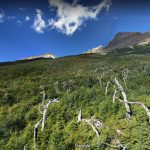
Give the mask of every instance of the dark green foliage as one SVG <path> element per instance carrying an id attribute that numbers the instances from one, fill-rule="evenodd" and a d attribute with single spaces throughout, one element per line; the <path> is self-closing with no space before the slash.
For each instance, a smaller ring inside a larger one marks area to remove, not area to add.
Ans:
<path id="1" fill-rule="evenodd" d="M 38 112 L 39 105 L 42 101 L 42 89 L 44 89 L 46 93 L 46 98 L 50 99 L 58 97 L 60 103 L 55 103 L 50 106 L 47 113 L 47 119 L 45 123 L 45 128 L 42 133 L 39 126 L 39 133 L 37 143 L 38 150 L 70 150 L 75 149 L 75 144 L 84 145 L 89 144 L 91 150 L 108 150 L 112 149 L 105 143 L 112 144 L 116 134 L 116 129 L 122 130 L 123 134 L 119 138 L 123 145 L 129 143 L 127 147 L 128 150 L 146 150 L 150 149 L 150 128 L 146 112 L 138 105 L 132 105 L 132 115 L 130 123 L 125 120 L 125 115 L 126 111 L 124 105 L 117 100 L 113 105 L 112 98 L 114 91 L 114 79 L 116 76 L 125 89 L 122 77 L 122 71 L 128 67 L 129 72 L 127 82 L 128 89 L 125 90 L 129 101 L 132 101 L 132 98 L 143 103 L 150 108 L 150 54 L 142 55 L 133 54 L 123 55 L 114 55 L 100 56 L 95 54 L 91 55 L 86 55 L 74 56 L 52 60 L 47 59 L 30 61 L 28 62 L 16 62 L 14 63 L 0 64 L 0 145 L 2 150 L 22 150 L 27 143 L 27 150 L 33 150 L 33 132 L 34 126 L 40 119 L 42 115 Z M 82 109 L 83 117 L 89 119 L 93 116 L 103 122 L 106 127 L 99 130 L 100 134 L 100 138 L 99 141 L 89 125 L 85 123 L 77 123 L 77 117 L 80 109 Z M 106 73 L 102 81 L 102 85 L 100 85 L 99 79 L 99 75 L 102 71 Z M 105 88 L 108 80 L 110 83 L 107 96 L 105 94 Z"/>

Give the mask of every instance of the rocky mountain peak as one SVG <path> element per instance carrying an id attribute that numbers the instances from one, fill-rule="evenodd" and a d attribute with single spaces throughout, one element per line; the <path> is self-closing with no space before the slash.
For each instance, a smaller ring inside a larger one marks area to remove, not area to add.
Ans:
<path id="1" fill-rule="evenodd" d="M 95 48 L 90 49 L 86 52 L 84 53 L 86 54 L 93 53 L 97 53 L 103 55 L 105 55 L 104 47 L 101 45 Z"/>
<path id="2" fill-rule="evenodd" d="M 101 54 L 103 55 L 108 53 L 115 49 L 118 49 L 128 47 L 133 48 L 131 47 L 138 46 L 144 46 L 150 43 L 150 32 L 140 33 L 142 32 L 120 32 L 118 33 L 114 36 L 114 37 L 109 43 L 106 47 L 100 46 L 87 51 L 86 53 L 96 53 Z"/>

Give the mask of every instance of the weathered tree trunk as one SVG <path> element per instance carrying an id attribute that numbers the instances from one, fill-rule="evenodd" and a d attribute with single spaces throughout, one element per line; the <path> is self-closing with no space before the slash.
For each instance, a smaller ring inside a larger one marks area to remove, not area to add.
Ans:
<path id="1" fill-rule="evenodd" d="M 131 105 L 134 104 L 141 105 L 139 106 L 143 107 L 147 114 L 149 121 L 150 123 L 150 110 L 147 108 L 149 107 L 147 107 L 141 102 L 128 102 L 122 101 L 120 98 L 119 101 L 124 103 L 131 104 Z"/>
<path id="2" fill-rule="evenodd" d="M 111 82 L 107 82 L 107 84 L 105 90 L 105 95 L 107 96 L 108 91 L 108 87 L 110 83 Z"/>
<path id="3" fill-rule="evenodd" d="M 126 79 L 124 77 L 123 79 L 124 83 L 127 90 L 127 88 Z"/>
<path id="4" fill-rule="evenodd" d="M 43 115 L 42 122 L 42 126 L 41 131 L 45 130 L 44 129 L 45 124 L 46 116 L 48 109 L 49 105 L 53 103 L 58 102 L 58 100 L 57 99 L 51 100 L 53 101 L 49 100 L 48 102 L 44 107 Z"/>
<path id="5" fill-rule="evenodd" d="M 114 90 L 113 99 L 113 103 L 115 103 L 116 96 L 117 92 L 116 87 L 114 85 L 115 92 Z"/>
<path id="6" fill-rule="evenodd" d="M 103 125 L 99 120 L 95 120 L 93 117 L 90 119 L 82 119 L 82 111 L 80 110 L 78 117 L 78 123 L 83 121 L 84 122 L 85 122 L 91 126 L 93 130 L 96 134 L 96 135 L 99 139 L 100 135 L 98 131 L 98 127 L 99 128 L 103 127 Z"/>
<path id="7" fill-rule="evenodd" d="M 42 92 L 41 92 L 43 96 L 42 97 L 42 103 L 43 105 L 45 98 L 46 100 L 46 94 L 44 88 Z"/>
<path id="8" fill-rule="evenodd" d="M 117 84 L 118 88 L 121 93 L 123 97 L 123 101 L 125 102 L 125 107 L 127 111 L 127 116 L 130 120 L 131 116 L 131 110 L 129 104 L 126 102 L 128 102 L 127 98 L 126 93 L 125 93 L 123 88 L 117 79 L 115 77 L 115 83 Z"/>
<path id="9" fill-rule="evenodd" d="M 92 128 L 93 130 L 96 134 L 99 139 L 100 136 L 98 131 L 90 121 L 91 120 L 86 119 L 82 119 L 82 121 L 84 121 L 88 123 Z"/>
<path id="10" fill-rule="evenodd" d="M 36 141 L 38 136 L 38 127 L 40 124 L 42 120 L 42 119 L 35 125 L 34 130 L 34 149 L 36 150 L 37 149 L 36 145 Z"/>
<path id="11" fill-rule="evenodd" d="M 78 117 L 78 122 L 77 120 L 78 123 L 82 121 L 82 110 L 80 110 Z"/>
<path id="12" fill-rule="evenodd" d="M 24 147 L 24 150 L 26 150 L 26 148 L 28 144 L 27 143 Z"/>

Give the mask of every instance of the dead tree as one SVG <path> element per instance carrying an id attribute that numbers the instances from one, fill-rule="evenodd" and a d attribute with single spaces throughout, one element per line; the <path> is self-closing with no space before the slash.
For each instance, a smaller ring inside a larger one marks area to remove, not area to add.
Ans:
<path id="1" fill-rule="evenodd" d="M 128 101 L 127 96 L 123 88 L 117 79 L 115 77 L 115 83 L 117 84 L 119 92 L 121 92 L 122 96 L 123 96 L 123 100 L 125 103 L 124 102 L 126 110 L 127 112 L 127 116 L 129 120 L 131 117 L 131 110 L 129 104 L 127 103 Z M 117 98 L 117 97 L 116 96 L 116 98 Z"/>
<path id="2" fill-rule="evenodd" d="M 36 150 L 36 142 L 38 135 L 38 128 L 41 123 L 41 131 L 45 130 L 44 129 L 46 118 L 47 113 L 49 105 L 53 103 L 55 103 L 59 101 L 56 99 L 52 99 L 54 100 L 48 100 L 48 103 L 46 104 L 44 106 L 44 101 L 43 103 L 42 101 L 43 108 L 43 113 L 42 110 L 40 108 L 40 104 L 39 107 L 39 112 L 43 115 L 41 120 L 35 125 L 34 130 L 34 149 Z"/>
<path id="3" fill-rule="evenodd" d="M 24 150 L 26 150 L 26 146 L 27 148 L 28 143 L 24 146 Z"/>
<path id="4" fill-rule="evenodd" d="M 59 95 L 59 85 L 58 81 L 56 83 L 55 81 L 54 87 L 57 95 L 58 93 Z"/>
<path id="5" fill-rule="evenodd" d="M 122 101 L 120 98 L 119 100 L 120 102 L 129 104 L 133 105 L 131 104 L 136 104 L 142 106 L 140 107 L 144 107 L 143 108 L 146 112 L 150 123 L 150 111 L 147 106 L 146 106 L 141 102 L 128 102 Z"/>
<path id="6" fill-rule="evenodd" d="M 36 150 L 37 149 L 36 142 L 36 141 L 38 137 L 38 127 L 40 124 L 42 120 L 42 119 L 35 125 L 34 130 L 34 149 Z"/>
<path id="7" fill-rule="evenodd" d="M 105 90 L 105 95 L 107 96 L 108 91 L 108 87 L 110 83 L 111 82 L 107 82 L 107 84 Z"/>
<path id="8" fill-rule="evenodd" d="M 93 118 L 95 117 L 91 117 L 91 119 L 82 119 L 82 111 L 80 110 L 78 117 L 78 123 L 83 122 L 85 122 L 91 126 L 93 130 L 96 134 L 96 135 L 99 139 L 100 135 L 98 129 L 103 127 L 103 125 L 99 120 L 95 119 Z"/>
<path id="9" fill-rule="evenodd" d="M 128 77 L 129 70 L 128 69 L 124 69 L 122 72 L 122 74 L 123 80 L 126 88 L 127 90 L 127 86 L 126 81 Z"/>
<path id="10" fill-rule="evenodd" d="M 113 103 L 115 103 L 116 96 L 117 92 L 115 85 L 114 87 L 114 91 L 115 89 L 113 96 Z"/>
<path id="11" fill-rule="evenodd" d="M 45 105 L 44 106 L 44 110 L 42 114 L 43 114 L 42 121 L 42 126 L 41 131 L 45 130 L 44 129 L 45 124 L 46 116 L 48 109 L 49 105 L 53 103 L 58 102 L 58 100 L 56 99 L 52 99 L 54 100 L 49 100 L 47 104 Z"/>
<path id="12" fill-rule="evenodd" d="M 126 150 L 127 146 L 129 143 L 128 143 L 125 145 L 121 143 L 118 137 L 119 135 L 123 135 L 122 131 L 121 131 L 117 129 L 116 128 L 116 133 L 114 141 L 115 143 L 113 144 L 109 144 L 105 142 L 104 144 L 108 145 L 110 148 L 116 148 L 114 149 L 118 148 L 120 150 L 121 149 L 122 150 Z"/>
<path id="13" fill-rule="evenodd" d="M 78 117 L 78 122 L 77 120 L 78 123 L 82 121 L 82 110 L 80 110 Z"/>
<path id="14" fill-rule="evenodd" d="M 101 87 L 102 83 L 102 79 L 104 78 L 105 74 L 103 67 L 101 70 L 101 68 L 97 70 L 99 81 Z"/>
<path id="15" fill-rule="evenodd" d="M 150 123 L 150 111 L 147 106 L 146 106 L 141 102 L 136 102 L 138 101 L 134 102 L 136 101 L 132 102 L 129 102 L 127 99 L 126 93 L 124 92 L 123 88 L 119 83 L 117 79 L 115 77 L 115 82 L 118 86 L 119 91 L 121 92 L 124 99 L 123 100 L 117 97 L 116 98 L 116 93 L 117 93 L 116 89 L 114 86 L 115 90 L 113 97 L 113 104 L 115 101 L 115 99 L 117 99 L 121 102 L 124 103 L 126 108 L 129 119 L 130 119 L 131 115 L 130 117 L 131 113 L 131 110 L 129 104 L 131 105 L 134 104 L 140 105 L 146 112 Z"/>

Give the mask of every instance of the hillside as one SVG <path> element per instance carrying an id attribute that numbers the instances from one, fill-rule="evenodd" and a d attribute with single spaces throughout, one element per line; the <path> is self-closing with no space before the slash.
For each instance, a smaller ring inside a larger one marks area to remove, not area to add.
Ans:
<path id="1" fill-rule="evenodd" d="M 136 48 L 140 53 L 132 52 L 128 53 L 129 49 L 117 49 L 117 53 L 104 56 L 93 54 L 89 54 L 53 59 L 39 59 L 32 61 L 21 61 L 10 63 L 0 63 L 0 146 L 0 150 L 30 150 L 34 149 L 41 150 L 72 150 L 85 149 L 86 146 L 91 150 L 120 150 L 124 148 L 127 150 L 150 150 L 150 125 L 148 115 L 141 104 L 143 104 L 148 110 L 150 106 L 150 59 L 149 48 L 147 47 L 142 53 L 140 49 Z M 124 103 L 123 91 L 127 98 L 128 102 L 133 102 L 133 104 Z M 44 112 L 46 112 L 45 121 L 43 126 L 43 120 Z M 117 85 L 117 80 L 122 87 L 122 88 Z M 127 111 L 127 105 L 131 112 Z M 54 98 L 58 100 L 57 104 Z"/>

